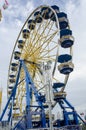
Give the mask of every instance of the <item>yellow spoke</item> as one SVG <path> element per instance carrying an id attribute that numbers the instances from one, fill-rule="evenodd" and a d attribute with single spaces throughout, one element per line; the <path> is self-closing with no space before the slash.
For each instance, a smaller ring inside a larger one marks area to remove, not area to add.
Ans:
<path id="1" fill-rule="evenodd" d="M 36 43 L 35 41 L 33 45 L 33 42 L 32 42 L 34 49 L 37 42 L 38 44 L 38 42 L 44 34 L 45 31 L 47 27 L 47 25 L 48 27 L 51 21 L 47 22 L 47 23 L 42 32 L 38 37 L 38 40 L 37 38 Z M 40 30 L 40 29 L 39 28 L 39 30 Z"/>
<path id="2" fill-rule="evenodd" d="M 49 26 L 51 21 L 50 20 L 48 24 L 47 22 L 47 24 L 43 30 L 43 31 L 40 35 L 37 40 L 34 44 L 34 49 L 35 47 L 39 40 L 39 47 L 41 44 L 41 40 L 43 43 L 42 38 L 47 27 L 48 26 Z M 46 38 L 44 40 L 46 39 L 49 34 L 50 30 L 49 30 L 46 35 Z M 52 29 L 53 23 L 52 21 L 51 27 Z"/>
<path id="3" fill-rule="evenodd" d="M 49 40 L 47 43 L 47 45 L 42 49 L 40 53 L 44 52 L 44 51 L 48 46 L 52 40 L 52 37 L 56 36 L 55 35 L 55 33 Z"/>
<path id="4" fill-rule="evenodd" d="M 48 54 L 50 53 L 48 52 L 52 52 L 57 46 L 56 44 L 56 46 L 52 48 L 52 49 L 47 51 L 47 54 L 46 52 L 43 56 L 42 54 L 43 57 Z"/>
<path id="5" fill-rule="evenodd" d="M 42 26 L 43 21 L 42 23 L 41 21 L 41 23 L 37 30 L 35 30 L 36 32 L 36 34 L 35 34 L 33 39 L 32 39 L 31 43 L 33 43 L 38 33 L 38 32 Z M 34 34 L 33 32 L 32 36 Z"/>
<path id="6" fill-rule="evenodd" d="M 33 30 L 33 33 L 31 32 L 32 35 L 31 34 L 29 38 L 30 38 L 30 42 L 28 38 L 28 42 L 27 42 L 27 50 L 28 50 L 28 47 L 30 50 L 33 50 L 33 48 L 30 47 L 30 44 L 33 43 L 37 35 L 40 28 L 41 28 L 42 25 L 42 22 L 36 31 L 36 26 L 35 29 Z M 32 39 L 33 36 L 35 37 Z M 35 34 L 33 35 L 33 34 Z M 28 45 L 29 44 L 29 46 Z M 30 47 L 30 48 L 29 47 Z"/>
<path id="7" fill-rule="evenodd" d="M 33 52 L 30 56 L 36 53 L 41 47 L 42 49 L 42 46 L 45 45 L 43 44 L 51 41 L 52 37 L 53 38 L 56 33 L 56 32 L 52 35 L 54 36 L 50 35 L 52 36 L 50 37 L 44 42 L 43 42 L 41 46 L 40 46 L 36 49 L 35 49 L 34 53 Z M 50 41 L 48 41 L 49 39 Z"/>

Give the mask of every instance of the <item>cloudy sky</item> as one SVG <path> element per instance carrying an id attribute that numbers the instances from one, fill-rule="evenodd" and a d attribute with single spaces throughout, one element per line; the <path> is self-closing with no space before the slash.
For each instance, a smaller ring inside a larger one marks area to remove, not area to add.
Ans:
<path id="1" fill-rule="evenodd" d="M 73 32 L 73 36 L 75 37 L 75 43 L 73 49 L 73 60 L 75 67 L 73 73 L 71 73 L 70 77 L 67 84 L 66 90 L 68 94 L 67 98 L 76 108 L 77 109 L 86 110 L 86 39 L 85 41 L 86 35 L 86 0 L 43 0 L 8 0 L 9 5 L 8 9 L 4 10 L 3 11 L 2 6 L 4 2 L 4 0 L 0 0 L 0 7 L 2 10 L 2 15 L 3 17 L 1 22 L 0 23 L 0 86 L 4 87 L 3 88 L 3 96 L 4 100 L 6 98 L 7 76 L 9 64 L 10 59 L 15 42 L 18 35 L 22 26 L 27 18 L 33 10 L 37 7 L 41 5 L 55 5 L 59 6 L 61 11 L 65 11 L 67 13 L 71 28 Z"/>

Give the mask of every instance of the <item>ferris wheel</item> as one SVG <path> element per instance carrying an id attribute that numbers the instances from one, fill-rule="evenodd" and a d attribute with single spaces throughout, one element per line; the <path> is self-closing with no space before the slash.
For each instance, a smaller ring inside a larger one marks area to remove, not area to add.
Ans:
<path id="1" fill-rule="evenodd" d="M 12 54 L 9 67 L 8 76 L 8 89 L 7 87 L 8 98 L 9 98 L 11 94 L 14 87 L 15 82 L 16 82 L 19 69 L 20 61 L 23 60 L 29 73 L 36 88 L 38 93 L 39 93 L 46 96 L 46 94 L 45 90 L 46 90 L 44 82 L 43 65 L 49 64 L 50 62 L 51 66 L 50 72 L 51 70 L 52 83 L 53 89 L 57 90 L 58 87 L 58 93 L 53 97 L 62 96 L 66 96 L 65 87 L 68 80 L 69 75 L 73 70 L 74 66 L 72 62 L 72 46 L 74 42 L 74 37 L 72 36 L 72 32 L 70 28 L 69 22 L 67 16 L 64 12 L 60 12 L 59 7 L 55 6 L 41 6 L 34 10 L 29 17 L 28 17 L 21 30 L 16 41 Z M 25 74 L 23 69 L 21 69 L 19 79 L 17 86 L 15 98 L 13 108 L 14 113 L 14 117 L 23 115 L 23 114 L 25 107 L 25 98 L 26 94 L 25 81 Z M 32 96 L 31 99 L 31 104 L 35 104 L 35 100 L 33 92 L 32 92 L 30 96 Z"/>

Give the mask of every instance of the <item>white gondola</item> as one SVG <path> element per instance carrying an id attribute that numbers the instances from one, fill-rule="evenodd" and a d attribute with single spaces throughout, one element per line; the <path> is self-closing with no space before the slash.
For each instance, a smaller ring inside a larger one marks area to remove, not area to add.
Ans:
<path id="1" fill-rule="evenodd" d="M 38 11 L 34 13 L 34 16 L 35 22 L 40 23 L 41 23 L 43 19 L 41 15 L 41 13 L 42 12 Z"/>
<path id="2" fill-rule="evenodd" d="M 26 43 L 22 40 L 19 40 L 18 43 L 18 48 L 23 49 L 23 48 L 25 44 Z"/>
<path id="3" fill-rule="evenodd" d="M 67 75 L 71 73 L 73 71 L 74 65 L 72 62 L 64 62 L 66 63 L 62 63 L 58 66 L 58 70 L 60 71 L 60 73 Z"/>
<path id="4" fill-rule="evenodd" d="M 35 28 L 36 23 L 35 22 L 33 19 L 30 19 L 28 22 L 28 27 L 30 30 L 34 30 Z"/>
<path id="5" fill-rule="evenodd" d="M 14 54 L 14 58 L 15 60 L 19 60 L 21 55 L 22 54 L 18 51 L 15 51 Z"/>
<path id="6" fill-rule="evenodd" d="M 23 39 L 24 38 L 26 39 L 30 37 L 29 36 L 30 33 L 28 29 L 24 29 L 22 32 Z"/>

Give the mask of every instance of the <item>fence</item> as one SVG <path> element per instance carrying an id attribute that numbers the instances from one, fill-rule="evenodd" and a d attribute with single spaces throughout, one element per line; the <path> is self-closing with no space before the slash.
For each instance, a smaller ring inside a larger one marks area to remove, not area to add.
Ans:
<path id="1" fill-rule="evenodd" d="M 1 122 L 0 123 L 0 130 L 10 130 L 11 129 L 8 122 L 7 121 L 3 121 Z"/>
<path id="2" fill-rule="evenodd" d="M 53 128 L 53 130 L 82 130 L 81 126 L 77 125 L 70 125 L 72 126 L 68 126 L 57 128 Z M 48 128 L 39 128 L 37 129 L 27 129 L 30 130 L 51 130 Z"/>
<path id="3" fill-rule="evenodd" d="M 82 130 L 81 126 L 77 125 L 69 125 L 71 126 L 66 126 L 58 128 L 53 128 L 53 130 Z M 9 122 L 4 121 L 2 122 L 0 122 L 0 130 L 12 130 L 8 123 Z M 50 128 L 35 128 L 33 129 L 24 129 L 27 130 L 50 130 Z M 17 130 L 18 130 L 18 129 L 14 129 Z M 19 130 L 20 130 L 21 129 L 19 129 Z"/>

